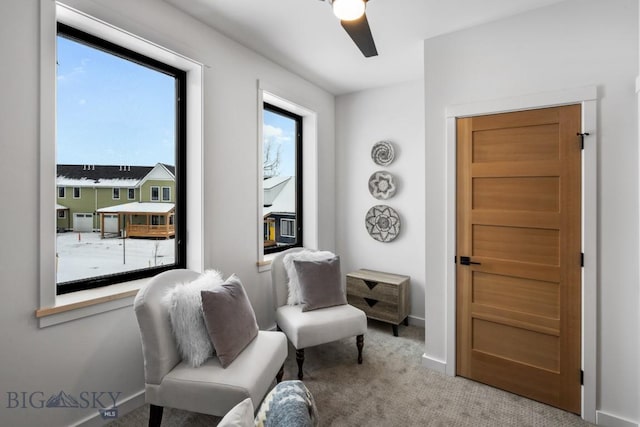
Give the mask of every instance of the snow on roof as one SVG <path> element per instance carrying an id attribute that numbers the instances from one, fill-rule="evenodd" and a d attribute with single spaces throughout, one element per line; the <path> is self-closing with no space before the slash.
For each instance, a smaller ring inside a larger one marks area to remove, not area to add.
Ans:
<path id="1" fill-rule="evenodd" d="M 296 205 L 296 193 L 295 189 L 296 185 L 296 180 L 291 177 L 275 177 L 265 180 L 265 182 L 275 178 L 285 178 L 287 181 L 279 180 L 278 184 L 284 183 L 275 196 L 271 200 L 270 206 L 263 206 L 263 216 L 265 217 L 272 213 L 295 213 Z M 265 203 L 266 205 L 267 194 L 268 190 L 265 183 Z M 270 189 L 274 189 L 273 185 Z"/>
<path id="2" fill-rule="evenodd" d="M 65 210 L 69 209 L 68 207 L 58 204 L 56 204 L 56 210 Z"/>
<path id="3" fill-rule="evenodd" d="M 130 188 L 137 187 L 139 180 L 135 179 L 100 179 L 97 181 L 92 179 L 80 178 L 69 178 L 60 176 L 56 178 L 56 183 L 58 186 L 79 187 L 100 187 L 98 188 L 109 187 Z"/>
<path id="4" fill-rule="evenodd" d="M 154 166 L 125 166 L 103 165 L 83 165 L 57 164 L 57 185 L 62 186 L 91 187 L 137 187 L 141 182 L 145 178 L 154 171 L 163 170 L 162 175 L 167 177 L 164 179 L 175 179 L 175 167 L 162 163 L 158 163 Z"/>
<path id="5" fill-rule="evenodd" d="M 130 203 L 122 204 L 109 207 L 101 208 L 96 211 L 99 213 L 167 213 L 173 210 L 175 206 L 174 203 L 148 202 L 132 202 Z"/>
<path id="6" fill-rule="evenodd" d="M 270 189 L 286 181 L 292 177 L 286 176 L 274 176 L 263 180 L 263 187 L 265 190 Z"/>

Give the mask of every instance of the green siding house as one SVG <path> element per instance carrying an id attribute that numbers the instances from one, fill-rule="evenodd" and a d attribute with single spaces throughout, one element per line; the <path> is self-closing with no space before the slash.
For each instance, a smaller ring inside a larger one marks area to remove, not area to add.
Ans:
<path id="1" fill-rule="evenodd" d="M 120 216 L 116 207 L 120 205 L 128 205 L 128 209 L 132 209 L 131 203 L 145 202 L 175 204 L 175 167 L 160 163 L 154 166 L 73 165 L 57 165 L 57 189 L 56 222 L 58 231 L 72 231 L 83 232 L 98 231 L 112 233 L 120 233 Z M 98 213 L 105 208 L 113 208 L 106 212 Z M 159 209 L 165 211 L 171 209 Z"/>

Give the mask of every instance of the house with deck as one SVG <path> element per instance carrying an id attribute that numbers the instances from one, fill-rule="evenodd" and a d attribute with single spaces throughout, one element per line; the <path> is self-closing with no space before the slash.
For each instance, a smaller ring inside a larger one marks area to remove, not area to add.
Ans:
<path id="1" fill-rule="evenodd" d="M 120 235 L 123 229 L 127 231 L 126 235 L 132 237 L 170 237 L 174 235 L 175 190 L 175 167 L 158 162 L 155 166 L 73 165 L 61 164 L 57 166 L 57 188 L 56 223 L 58 231 L 68 231 L 81 232 L 100 231 L 101 235 Z"/>

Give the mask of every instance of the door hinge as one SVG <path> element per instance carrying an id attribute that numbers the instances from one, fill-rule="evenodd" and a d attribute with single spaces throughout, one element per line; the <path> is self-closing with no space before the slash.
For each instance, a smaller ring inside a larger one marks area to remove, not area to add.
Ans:
<path id="1" fill-rule="evenodd" d="M 580 263 L 581 267 L 584 267 L 584 253 L 581 253 L 580 259 Z"/>
<path id="2" fill-rule="evenodd" d="M 580 385 L 584 385 L 584 372 L 582 369 L 580 372 Z"/>
<path id="3" fill-rule="evenodd" d="M 583 151 L 584 147 L 584 137 L 591 135 L 587 132 L 583 133 L 578 132 L 577 135 L 577 136 L 581 137 L 581 148 Z"/>

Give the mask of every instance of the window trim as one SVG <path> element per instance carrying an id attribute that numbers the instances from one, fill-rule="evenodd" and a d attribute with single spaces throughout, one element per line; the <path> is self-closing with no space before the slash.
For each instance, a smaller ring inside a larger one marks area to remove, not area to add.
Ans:
<path id="1" fill-rule="evenodd" d="M 303 135 L 304 129 L 302 116 L 289 110 L 265 101 L 263 104 L 263 118 L 265 110 L 294 120 L 296 127 L 296 151 L 295 155 L 296 167 L 296 174 L 295 178 L 296 184 L 296 210 L 295 214 L 296 224 L 295 234 L 299 237 L 293 236 L 285 236 L 280 233 L 282 237 L 293 237 L 297 241 L 293 244 L 275 246 L 268 248 L 263 247 L 264 255 L 272 254 L 286 250 L 295 247 L 301 247 L 304 245 L 303 238 L 303 206 L 304 195 L 303 176 L 304 172 L 303 161 Z M 261 191 L 264 191 L 263 185 L 260 186 Z M 264 126 L 264 119 L 262 119 L 262 126 Z M 263 140 L 260 147 L 264 147 Z"/>
<path id="2" fill-rule="evenodd" d="M 187 228 L 188 238 L 185 243 L 189 249 L 187 253 L 187 268 L 200 272 L 204 267 L 204 228 L 203 179 L 204 175 L 203 154 L 203 85 L 204 65 L 178 52 L 134 35 L 138 28 L 121 16 L 99 13 L 94 17 L 60 3 L 43 1 L 40 5 L 40 57 L 39 162 L 40 169 L 39 180 L 40 219 L 39 224 L 39 301 L 36 313 L 41 328 L 58 324 L 132 305 L 134 292 L 150 280 L 144 279 L 62 295 L 55 295 L 55 239 L 56 223 L 51 212 L 51 206 L 56 203 L 55 192 L 56 162 L 55 147 L 51 140 L 55 134 L 56 88 L 56 22 L 63 22 L 104 38 L 124 45 L 183 70 L 187 73 L 187 101 L 189 112 L 187 119 L 187 170 L 183 171 L 189 180 L 189 193 L 194 196 L 187 199 Z M 129 27 L 131 31 L 120 29 Z"/>
<path id="3" fill-rule="evenodd" d="M 127 191 L 127 200 L 135 200 L 135 188 L 128 188 Z M 133 194 L 133 197 L 131 197 L 131 194 Z"/>
<path id="4" fill-rule="evenodd" d="M 150 186 L 150 201 L 160 201 L 160 187 L 158 186 Z M 157 196 L 154 198 L 153 194 L 155 189 L 157 193 Z"/>
<path id="5" fill-rule="evenodd" d="M 120 200 L 120 188 L 118 187 L 113 187 L 112 190 L 112 200 Z"/>
<path id="6" fill-rule="evenodd" d="M 61 209 L 57 211 L 57 219 L 65 219 L 67 218 L 66 211 L 67 210 Z"/>
<path id="7" fill-rule="evenodd" d="M 280 221 L 280 227 L 281 233 L 279 234 L 283 237 L 285 237 L 296 238 L 296 234 L 297 230 L 296 225 L 296 219 L 294 218 L 281 218 Z M 285 234 L 282 230 L 284 229 L 283 225 L 285 222 L 289 222 L 293 223 L 293 226 L 291 227 L 293 231 L 293 235 Z"/>
<path id="8" fill-rule="evenodd" d="M 81 199 L 82 195 L 81 187 L 74 187 L 72 188 L 73 196 L 72 194 L 73 199 Z M 76 189 L 78 194 L 76 197 Z"/>
<path id="9" fill-rule="evenodd" d="M 319 181 L 318 160 L 319 149 L 318 144 L 318 113 L 298 102 L 299 94 L 295 90 L 283 91 L 282 85 L 274 85 L 264 80 L 258 80 L 256 101 L 258 132 L 257 145 L 258 161 L 256 165 L 256 176 L 260 178 L 256 186 L 256 210 L 255 235 L 257 240 L 256 265 L 258 272 L 265 272 L 270 271 L 273 254 L 264 255 L 263 211 L 264 195 L 262 184 L 263 152 L 263 113 L 264 101 L 301 115 L 303 119 L 303 137 L 304 143 L 303 166 L 303 189 L 305 196 L 303 203 L 304 207 L 303 234 L 304 246 L 311 249 L 317 249 L 319 244 L 319 212 L 318 195 L 320 185 Z"/>
<path id="10" fill-rule="evenodd" d="M 186 248 L 182 234 L 186 232 L 185 209 L 186 199 L 186 179 L 181 180 L 180 171 L 186 170 L 186 102 L 186 72 L 130 49 L 121 44 L 117 44 L 58 21 L 57 26 L 57 35 L 92 48 L 115 56 L 171 77 L 175 79 L 176 137 L 175 160 L 177 193 L 181 196 L 177 201 L 175 208 L 178 213 L 178 220 L 175 226 L 175 247 L 174 264 L 149 267 L 121 272 L 115 272 L 101 276 L 94 276 L 61 283 L 57 283 L 56 290 L 57 295 L 85 290 L 152 276 L 166 270 L 186 267 Z M 115 198 L 116 188 L 112 188 L 112 200 L 120 200 Z"/>
<path id="11" fill-rule="evenodd" d="M 64 186 L 58 186 L 58 193 L 57 197 L 63 199 L 61 198 L 66 198 L 66 187 Z"/>
<path id="12" fill-rule="evenodd" d="M 170 202 L 171 200 L 171 187 L 167 186 L 162 186 L 161 189 L 161 201 L 165 202 Z M 165 199 L 164 196 L 164 191 L 165 189 L 168 190 L 168 198 Z"/>

